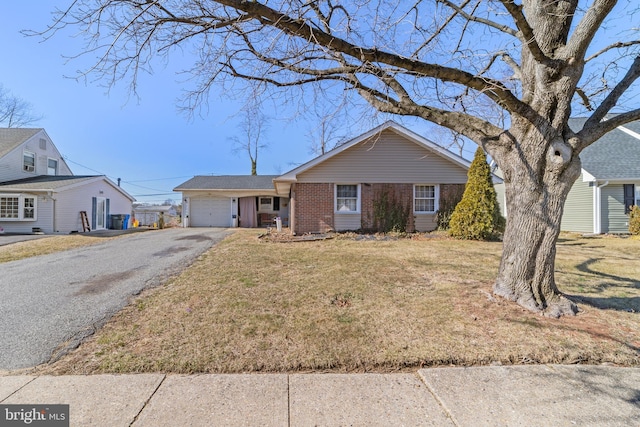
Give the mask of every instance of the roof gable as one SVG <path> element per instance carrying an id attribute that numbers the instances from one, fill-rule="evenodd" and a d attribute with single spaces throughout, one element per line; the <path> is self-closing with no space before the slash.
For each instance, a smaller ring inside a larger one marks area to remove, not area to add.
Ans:
<path id="1" fill-rule="evenodd" d="M 640 120 L 623 125 L 613 130 L 583 150 L 580 156 L 582 163 L 582 168 L 597 180 L 635 180 L 640 179 Z M 578 118 L 569 120 L 570 127 L 575 130 L 581 129 L 586 119 Z"/>
<path id="2" fill-rule="evenodd" d="M 439 183 L 451 183 L 466 182 L 466 175 L 470 166 L 470 162 L 392 121 L 389 121 L 288 172 L 274 180 L 279 194 L 283 194 L 289 191 L 291 183 L 300 181 L 317 182 L 324 176 L 325 180 L 330 177 L 336 180 L 344 180 L 347 176 L 364 180 L 358 182 L 406 182 L 404 175 L 423 176 L 429 175 L 418 171 L 427 171 L 431 166 L 438 177 Z M 422 179 L 413 183 L 421 183 Z"/>
<path id="3" fill-rule="evenodd" d="M 40 128 L 0 128 L 0 158 L 1 158 L 43 130 Z"/>

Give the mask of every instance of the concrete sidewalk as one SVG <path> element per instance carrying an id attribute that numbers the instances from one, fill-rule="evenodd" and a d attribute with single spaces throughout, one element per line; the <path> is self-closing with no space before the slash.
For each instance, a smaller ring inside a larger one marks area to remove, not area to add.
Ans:
<path id="1" fill-rule="evenodd" d="M 150 374 L 77 376 L 0 376 L 0 404 L 70 404 L 70 426 L 412 426 L 640 426 L 640 368 L 620 368 L 601 366 L 581 366 L 537 365 L 525 366 L 422 369 L 414 374 L 295 374 L 181 375 Z"/>

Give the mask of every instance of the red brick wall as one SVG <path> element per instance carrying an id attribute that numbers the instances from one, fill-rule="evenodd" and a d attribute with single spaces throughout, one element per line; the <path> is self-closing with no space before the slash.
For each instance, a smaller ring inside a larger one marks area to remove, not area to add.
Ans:
<path id="1" fill-rule="evenodd" d="M 294 188 L 295 194 L 295 219 L 293 232 L 297 234 L 312 233 L 320 233 L 333 230 L 334 226 L 334 184 L 328 183 L 297 183 Z"/>
<path id="2" fill-rule="evenodd" d="M 409 208 L 409 217 L 407 227 L 407 232 L 413 232 L 415 228 L 413 210 L 413 184 L 373 184 L 369 185 L 365 184 L 362 185 L 362 228 L 365 230 L 374 228 L 374 218 L 373 201 L 381 192 L 388 191 L 390 197 L 400 201 Z"/>
<path id="3" fill-rule="evenodd" d="M 312 233 L 320 233 L 334 230 L 334 183 L 296 183 L 293 188 L 293 198 L 291 202 L 292 231 L 297 234 Z M 415 230 L 413 211 L 413 184 L 361 184 L 361 228 L 365 230 L 373 228 L 373 201 L 378 193 L 382 191 L 389 191 L 391 196 L 403 201 L 410 208 L 410 213 L 407 231 L 411 232 Z"/>

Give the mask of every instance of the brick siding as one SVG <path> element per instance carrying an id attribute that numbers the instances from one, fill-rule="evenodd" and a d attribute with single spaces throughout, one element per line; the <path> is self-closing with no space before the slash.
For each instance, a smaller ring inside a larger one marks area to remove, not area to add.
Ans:
<path id="1" fill-rule="evenodd" d="M 298 234 L 311 233 L 320 233 L 330 231 L 334 229 L 334 184 L 330 183 L 297 183 L 295 186 L 295 226 L 294 233 Z"/>

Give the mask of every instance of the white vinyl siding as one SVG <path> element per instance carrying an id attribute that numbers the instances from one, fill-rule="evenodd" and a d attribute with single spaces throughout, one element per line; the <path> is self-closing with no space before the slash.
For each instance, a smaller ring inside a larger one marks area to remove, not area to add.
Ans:
<path id="1" fill-rule="evenodd" d="M 83 232 L 80 216 L 80 211 L 86 211 L 91 226 L 92 218 L 92 199 L 100 197 L 109 200 L 109 207 L 108 214 L 112 215 L 116 214 L 125 215 L 132 213 L 132 201 L 121 193 L 111 184 L 105 180 L 97 180 L 92 182 L 56 193 L 55 196 L 55 202 L 49 201 L 50 204 L 55 203 L 56 208 L 55 221 L 55 232 L 67 234 L 72 231 Z M 52 221 L 48 228 L 50 229 L 54 226 Z M 109 218 L 107 218 L 107 224 L 109 224 Z"/>
<path id="2" fill-rule="evenodd" d="M 58 175 L 72 175 L 71 171 L 63 160 L 59 152 L 49 139 L 45 139 L 46 133 L 41 130 L 30 138 L 6 154 L 0 160 L 0 181 L 10 181 L 34 176 L 34 174 L 45 174 L 48 168 L 48 159 L 56 159 L 58 163 Z M 24 170 L 24 152 L 34 153 L 35 157 L 35 172 L 28 172 Z M 45 146 L 44 151 L 41 147 L 40 139 L 44 139 L 49 142 Z"/>
<path id="3" fill-rule="evenodd" d="M 561 223 L 561 230 L 566 231 L 589 233 L 594 232 L 594 199 L 595 183 L 584 182 L 581 175 L 575 182 L 568 194 L 565 205 Z"/>
<path id="4" fill-rule="evenodd" d="M 394 132 L 387 130 L 376 137 L 358 144 L 315 166 L 297 176 L 297 181 L 319 183 L 327 182 L 390 183 L 409 183 L 432 182 L 440 184 L 451 183 L 466 183 L 467 177 L 467 169 L 419 145 L 400 136 Z"/>

